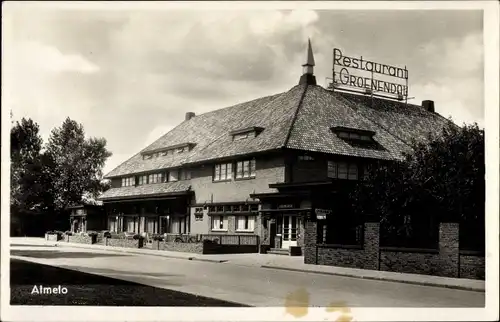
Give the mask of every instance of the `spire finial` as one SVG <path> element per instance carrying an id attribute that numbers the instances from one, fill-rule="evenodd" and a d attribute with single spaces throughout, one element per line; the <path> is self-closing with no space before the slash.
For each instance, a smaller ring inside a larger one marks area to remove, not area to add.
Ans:
<path id="1" fill-rule="evenodd" d="M 311 44 L 311 40 L 308 37 L 307 55 L 306 59 L 306 63 L 302 65 L 303 67 L 303 74 L 299 82 L 299 84 L 303 84 L 305 83 L 309 85 L 316 85 L 316 80 L 314 74 L 314 70 L 315 62 Z"/>
<path id="2" fill-rule="evenodd" d="M 315 66 L 314 56 L 313 53 L 312 49 L 311 42 L 310 38 L 308 38 L 308 43 L 307 54 L 306 63 L 302 66 Z"/>

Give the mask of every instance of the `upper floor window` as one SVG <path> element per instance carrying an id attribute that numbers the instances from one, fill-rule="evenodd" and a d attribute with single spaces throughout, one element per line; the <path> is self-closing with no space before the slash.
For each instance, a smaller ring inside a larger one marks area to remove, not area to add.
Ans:
<path id="1" fill-rule="evenodd" d="M 224 164 L 216 164 L 214 168 L 214 172 L 213 181 L 229 180 L 232 179 L 232 164 L 230 163 L 226 163 Z"/>
<path id="2" fill-rule="evenodd" d="M 138 180 L 139 179 L 138 185 L 142 185 L 147 184 L 147 182 L 148 176 L 146 175 L 141 175 L 143 176 L 139 176 Z"/>
<path id="3" fill-rule="evenodd" d="M 372 141 L 372 137 L 370 135 L 366 134 L 361 134 L 353 132 L 343 132 L 343 131 L 337 133 L 340 138 L 348 139 L 353 140 L 358 140 L 370 142 Z"/>
<path id="4" fill-rule="evenodd" d="M 125 178 L 122 178 L 122 187 L 133 186 L 135 186 L 135 177 L 129 177 Z"/>
<path id="5" fill-rule="evenodd" d="M 174 182 L 179 180 L 179 171 L 177 170 L 171 170 L 170 172 L 169 170 L 169 174 L 168 181 L 170 182 Z"/>
<path id="6" fill-rule="evenodd" d="M 149 183 L 151 184 L 155 183 L 159 183 L 164 182 L 164 174 L 162 173 L 154 173 L 149 175 Z"/>
<path id="7" fill-rule="evenodd" d="M 245 139 L 249 137 L 249 133 L 244 133 L 240 134 L 236 134 L 233 136 L 233 140 L 235 141 Z"/>
<path id="8" fill-rule="evenodd" d="M 358 168 L 357 164 L 351 163 L 342 162 L 328 161 L 328 167 L 327 176 L 330 178 L 346 179 L 353 180 L 358 180 Z"/>
<path id="9" fill-rule="evenodd" d="M 256 163 L 255 158 L 251 160 L 241 161 L 237 162 L 236 167 L 236 177 L 237 179 L 242 178 L 252 178 L 256 176 Z"/>
<path id="10" fill-rule="evenodd" d="M 180 180 L 190 180 L 191 178 L 191 171 L 186 169 L 182 169 L 180 172 Z"/>
<path id="11" fill-rule="evenodd" d="M 299 157 L 298 155 L 298 160 L 301 161 L 314 161 L 314 158 L 312 156 L 304 155 L 300 155 Z"/>

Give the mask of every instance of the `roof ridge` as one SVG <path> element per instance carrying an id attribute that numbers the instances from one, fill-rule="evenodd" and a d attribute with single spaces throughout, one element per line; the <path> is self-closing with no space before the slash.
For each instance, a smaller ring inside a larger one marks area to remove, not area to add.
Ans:
<path id="1" fill-rule="evenodd" d="M 400 137 L 389 130 L 386 127 L 375 121 L 369 117 L 361 113 L 360 113 L 353 108 L 352 107 L 353 102 L 346 98 L 341 95 L 337 95 L 336 93 L 332 93 L 343 100 L 347 102 L 346 106 L 360 117 L 374 124 L 385 131 L 390 135 L 396 139 L 400 141 L 407 146 L 411 148 L 411 145 Z"/>
<path id="2" fill-rule="evenodd" d="M 301 107 L 306 94 L 307 90 L 309 86 L 310 85 L 306 84 L 304 85 L 304 89 L 302 93 L 298 103 L 293 117 L 290 125 L 288 131 L 287 135 L 282 146 L 282 148 L 285 148 L 286 147 L 288 143 L 298 115 L 300 108 Z"/>

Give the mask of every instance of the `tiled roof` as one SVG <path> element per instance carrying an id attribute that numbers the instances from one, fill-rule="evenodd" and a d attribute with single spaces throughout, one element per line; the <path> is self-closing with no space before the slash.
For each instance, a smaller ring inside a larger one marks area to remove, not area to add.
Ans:
<path id="1" fill-rule="evenodd" d="M 284 147 L 333 154 L 382 159 L 400 159 L 403 152 L 409 151 L 409 145 L 412 139 L 424 139 L 428 132 L 438 132 L 449 121 L 436 113 L 428 112 L 420 106 L 365 96 L 329 91 L 317 85 L 297 85 L 287 92 L 258 99 L 226 108 L 199 115 L 181 123 L 175 128 L 107 174 L 108 178 L 160 169 L 177 167 L 187 164 L 234 156 L 279 149 Z M 372 131 L 376 133 L 373 138 L 384 149 L 373 149 L 354 146 L 337 137 L 330 129 L 335 126 L 339 126 Z M 196 144 L 192 150 L 144 160 L 141 153 L 156 150 L 191 141 Z M 229 132 L 252 127 L 265 128 L 258 136 L 234 141 Z M 127 187 L 118 189 L 147 189 L 158 185 L 148 185 L 139 187 Z"/>
<path id="2" fill-rule="evenodd" d="M 170 182 L 166 183 L 152 184 L 136 186 L 132 186 L 116 188 L 112 188 L 104 192 L 99 198 L 100 200 L 107 201 L 117 198 L 123 199 L 136 197 L 140 196 L 142 197 L 146 196 L 165 195 L 186 192 L 190 191 L 190 185 L 188 181 L 178 181 L 176 182 Z"/>

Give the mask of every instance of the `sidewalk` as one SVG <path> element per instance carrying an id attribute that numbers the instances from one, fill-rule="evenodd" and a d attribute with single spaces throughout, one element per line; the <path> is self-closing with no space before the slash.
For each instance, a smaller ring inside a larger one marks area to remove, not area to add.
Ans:
<path id="1" fill-rule="evenodd" d="M 41 238 L 11 238 L 11 245 L 39 245 L 59 247 L 73 247 L 98 250 L 96 249 L 112 252 L 120 252 L 161 257 L 237 265 L 301 272 L 341 276 L 353 278 L 357 278 L 395 282 L 427 286 L 431 286 L 465 290 L 483 292 L 485 291 L 485 281 L 457 278 L 453 278 L 414 274 L 369 270 L 319 265 L 304 264 L 303 257 L 295 257 L 279 255 L 263 254 L 233 254 L 207 255 L 169 251 L 160 251 L 142 248 L 142 249 L 125 248 L 96 245 L 76 244 L 64 242 L 50 242 L 46 241 Z"/>

